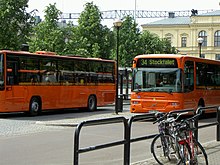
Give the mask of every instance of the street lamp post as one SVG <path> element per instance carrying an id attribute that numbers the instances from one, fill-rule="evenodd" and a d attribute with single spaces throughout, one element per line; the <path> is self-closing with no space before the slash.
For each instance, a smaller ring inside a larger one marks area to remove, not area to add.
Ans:
<path id="1" fill-rule="evenodd" d="M 203 41 L 203 38 L 199 37 L 197 40 L 199 47 L 199 56 L 201 59 L 201 49 Z"/>
<path id="2" fill-rule="evenodd" d="M 113 24 L 117 31 L 117 35 L 116 48 L 116 64 L 117 62 L 116 67 L 116 88 L 114 89 L 116 89 L 115 93 L 116 91 L 115 100 L 115 113 L 118 114 L 118 92 L 119 76 L 119 64 L 118 66 L 119 62 L 119 57 L 118 59 L 119 53 L 119 31 L 122 24 L 122 21 L 120 20 L 116 20 Z"/>

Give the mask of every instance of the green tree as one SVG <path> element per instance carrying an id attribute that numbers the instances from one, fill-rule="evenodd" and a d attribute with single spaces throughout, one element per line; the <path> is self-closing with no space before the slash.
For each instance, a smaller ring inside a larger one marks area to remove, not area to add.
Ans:
<path id="1" fill-rule="evenodd" d="M 142 35 L 141 36 L 141 45 L 142 53 L 145 54 L 152 54 L 159 53 L 159 49 L 161 48 L 157 47 L 160 45 L 160 40 L 158 36 L 154 34 L 149 32 L 150 31 L 143 31 Z"/>
<path id="2" fill-rule="evenodd" d="M 171 47 L 171 43 L 166 39 L 161 39 L 155 34 L 148 32 L 150 31 L 145 31 L 141 32 L 137 25 L 132 17 L 128 16 L 126 17 L 125 17 L 119 32 L 119 66 L 126 67 L 131 67 L 133 58 L 137 55 L 142 54 L 146 54 L 167 53 L 175 53 L 175 48 Z M 116 48 L 114 48 L 112 52 L 112 58 L 115 59 L 116 55 Z M 116 30 L 114 30 L 115 39 L 116 41 Z"/>
<path id="3" fill-rule="evenodd" d="M 65 27 L 61 25 L 60 27 L 58 23 L 58 22 L 61 11 L 56 8 L 56 3 L 54 4 L 48 4 L 50 5 L 46 7 L 45 14 L 45 20 L 35 26 L 34 31 L 31 42 L 30 43 L 30 47 L 31 51 L 35 51 L 39 50 L 50 51 L 55 52 L 59 54 L 63 54 L 66 49 L 66 38 L 68 35 L 68 28 Z"/>
<path id="4" fill-rule="evenodd" d="M 21 45 L 27 42 L 28 41 L 28 37 L 30 33 L 32 28 L 32 24 L 34 23 L 32 13 L 28 13 L 26 10 L 28 7 L 28 0 L 1 0 L 0 5 L 0 49 L 9 49 L 16 50 L 20 49 Z"/>
<path id="5" fill-rule="evenodd" d="M 84 11 L 80 14 L 80 17 L 78 21 L 78 25 L 75 32 L 76 37 L 75 38 L 76 42 L 75 42 L 78 46 L 76 49 L 76 53 L 87 57 L 94 57 L 109 58 L 111 50 L 113 46 L 112 40 L 113 40 L 112 36 L 113 36 L 111 31 L 107 27 L 102 25 L 101 23 L 102 17 L 101 18 L 101 13 L 96 5 L 94 5 L 92 1 L 91 3 L 87 3 L 86 2 Z"/>
<path id="6" fill-rule="evenodd" d="M 137 25 L 132 17 L 128 16 L 124 18 L 124 20 L 120 29 L 119 34 L 119 66 L 128 67 L 129 67 L 132 65 L 132 61 L 135 56 L 140 53 L 141 53 L 140 44 L 140 35 L 141 35 L 140 31 L 137 27 Z M 116 49 L 114 49 L 112 54 L 113 58 L 116 57 Z M 116 34 L 116 29 L 115 32 L 115 38 L 117 37 Z"/>
<path id="7" fill-rule="evenodd" d="M 163 51 L 166 55 L 167 52 L 167 54 L 171 53 L 172 54 L 176 54 L 177 53 L 176 48 L 172 46 L 170 41 L 166 38 L 163 38 L 161 41 L 163 45 L 163 49 L 164 47 Z"/>
<path id="8" fill-rule="evenodd" d="M 172 47 L 170 41 L 164 38 L 165 39 L 160 39 L 157 35 L 148 31 L 143 31 L 141 35 L 140 41 L 141 39 L 140 45 L 142 54 L 157 54 L 161 53 L 165 54 L 170 53 L 177 53 L 174 50 L 176 49 Z"/>

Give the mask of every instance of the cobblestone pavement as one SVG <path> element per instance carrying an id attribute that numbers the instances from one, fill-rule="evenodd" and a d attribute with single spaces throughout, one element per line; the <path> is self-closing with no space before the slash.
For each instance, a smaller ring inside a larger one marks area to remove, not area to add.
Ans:
<path id="1" fill-rule="evenodd" d="M 0 114 L 0 137 L 3 136 L 14 136 L 26 134 L 35 133 L 46 131 L 54 129 L 62 129 L 61 125 L 62 126 L 69 126 L 67 125 L 75 126 L 79 123 L 85 120 L 90 120 L 100 118 L 118 117 L 121 116 L 128 118 L 134 115 L 129 112 L 129 105 L 125 104 L 124 107 L 127 111 L 119 112 L 117 115 L 115 114 L 112 105 L 111 107 L 101 111 L 89 112 L 81 113 L 77 110 L 76 112 L 72 111 L 72 113 L 60 113 L 56 112 L 51 114 L 50 113 L 48 118 L 47 113 L 42 115 L 43 116 L 32 117 L 28 117 L 18 113 L 17 115 L 16 113 L 12 115 L 4 114 Z M 60 116 L 56 118 L 55 116 Z"/>
<path id="2" fill-rule="evenodd" d="M 40 132 L 48 130 L 55 129 L 55 127 L 49 127 L 44 125 L 36 124 L 38 122 L 34 121 L 28 121 L 6 119 L 0 119 L 0 136 L 13 136 L 27 134 Z"/>

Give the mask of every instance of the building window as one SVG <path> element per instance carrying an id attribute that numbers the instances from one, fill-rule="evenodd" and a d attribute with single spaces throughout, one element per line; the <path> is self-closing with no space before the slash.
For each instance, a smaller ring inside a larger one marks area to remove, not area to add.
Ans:
<path id="1" fill-rule="evenodd" d="M 220 54 L 216 54 L 215 58 L 216 60 L 220 60 Z"/>
<path id="2" fill-rule="evenodd" d="M 181 40 L 181 47 L 186 47 L 187 39 L 187 37 L 182 37 Z"/>
<path id="3" fill-rule="evenodd" d="M 214 45 L 215 47 L 219 47 L 220 45 L 220 31 L 216 31 L 214 35 Z"/>
<path id="4" fill-rule="evenodd" d="M 202 30 L 204 31 L 200 31 L 198 37 L 199 38 L 203 38 L 203 41 L 202 46 L 207 46 L 207 35 L 206 31 Z"/>

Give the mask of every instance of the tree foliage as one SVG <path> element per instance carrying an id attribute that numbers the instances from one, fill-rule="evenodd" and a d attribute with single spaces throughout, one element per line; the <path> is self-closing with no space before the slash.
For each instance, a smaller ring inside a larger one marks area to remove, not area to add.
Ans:
<path id="1" fill-rule="evenodd" d="M 120 42 L 119 43 L 119 65 L 125 67 L 131 67 L 133 58 L 137 55 L 139 54 L 143 54 L 170 53 L 175 53 L 175 49 L 171 47 L 171 43 L 166 39 L 161 39 L 155 34 L 148 32 L 150 31 L 145 31 L 141 32 L 137 26 L 138 26 L 135 22 L 133 17 L 128 16 L 124 18 L 124 20 L 120 29 L 119 38 Z M 115 57 L 115 51 L 113 51 L 113 57 Z"/>
<path id="2" fill-rule="evenodd" d="M 86 2 L 84 11 L 80 14 L 80 17 L 78 21 L 78 25 L 76 29 L 76 31 L 77 41 L 81 44 L 78 44 L 79 46 L 76 51 L 79 54 L 86 56 L 94 57 L 109 58 L 112 47 L 113 46 L 112 41 L 112 33 L 107 27 L 102 25 L 101 23 L 102 17 L 101 18 L 101 13 L 96 5 L 94 5 L 92 1 L 91 3 L 87 3 Z"/>
<path id="3" fill-rule="evenodd" d="M 1 0 L 0 5 L 0 49 L 11 49 L 16 50 L 20 49 L 21 45 L 27 42 L 32 28 L 33 20 L 32 13 L 28 13 L 26 10 L 28 6 L 28 0 Z"/>
<path id="4" fill-rule="evenodd" d="M 124 19 L 124 20 L 120 29 L 119 30 L 119 65 L 122 66 L 131 66 L 131 63 L 133 59 L 137 54 L 141 53 L 140 50 L 140 36 L 141 34 L 138 28 L 137 29 L 137 25 L 132 17 L 128 16 Z M 116 51 L 114 51 L 114 58 L 116 55 Z M 118 36 L 114 37 L 116 38 Z M 116 35 L 116 33 L 114 34 Z"/>
<path id="5" fill-rule="evenodd" d="M 31 42 L 29 43 L 30 45 L 31 51 L 35 51 L 39 50 L 50 51 L 60 53 L 62 53 L 65 48 L 65 31 L 63 27 L 58 25 L 58 22 L 61 11 L 56 8 L 56 4 L 48 4 L 50 5 L 46 7 L 45 14 L 45 20 L 37 25 L 36 27 L 35 25 L 34 31 Z"/>
<path id="6" fill-rule="evenodd" d="M 143 55 L 144 54 L 157 54 L 162 53 L 160 54 L 176 53 L 174 47 L 172 47 L 170 41 L 169 41 L 165 38 L 161 39 L 155 34 L 148 31 L 143 31 L 141 37 L 141 44 L 140 46 L 142 50 Z"/>

